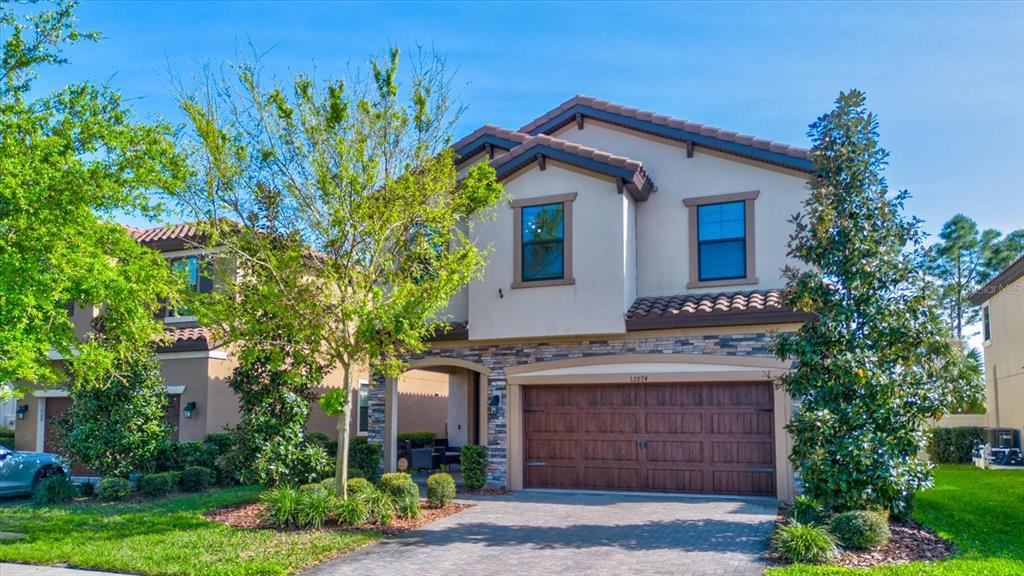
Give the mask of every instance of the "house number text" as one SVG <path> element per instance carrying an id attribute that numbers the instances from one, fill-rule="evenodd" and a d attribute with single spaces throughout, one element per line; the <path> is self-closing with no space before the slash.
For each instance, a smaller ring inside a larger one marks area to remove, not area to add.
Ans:
<path id="1" fill-rule="evenodd" d="M 648 381 L 648 375 L 632 375 L 628 377 L 630 383 L 644 383 Z"/>

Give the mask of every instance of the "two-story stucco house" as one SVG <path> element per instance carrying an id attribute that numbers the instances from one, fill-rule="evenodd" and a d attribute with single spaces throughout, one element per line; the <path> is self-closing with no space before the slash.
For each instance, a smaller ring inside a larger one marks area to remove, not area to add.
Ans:
<path id="1" fill-rule="evenodd" d="M 998 275 L 971 297 L 972 304 L 982 306 L 982 324 L 984 357 L 987 398 L 984 425 L 989 428 L 1016 430 L 1019 439 L 1024 433 L 1024 258 L 1023 256 Z"/>
<path id="2" fill-rule="evenodd" d="M 488 483 L 493 486 L 764 495 L 791 498 L 794 474 L 787 458 L 790 441 L 782 428 L 791 413 L 791 399 L 773 387 L 771 379 L 789 367 L 768 351 L 772 331 L 794 331 L 807 316 L 780 306 L 791 216 L 799 210 L 814 168 L 806 150 L 577 95 L 516 131 L 485 125 L 455 144 L 460 170 L 488 161 L 496 170 L 508 197 L 492 220 L 481 222 L 474 232 L 478 244 L 492 248 L 485 274 L 452 299 L 447 310 L 451 328 L 408 362 L 411 369 L 441 372 L 467 387 L 471 410 L 466 441 L 489 445 Z M 370 386 L 368 423 L 371 441 L 384 443 L 386 470 L 396 468 L 395 438 L 402 420 L 396 379 L 378 378 Z"/>

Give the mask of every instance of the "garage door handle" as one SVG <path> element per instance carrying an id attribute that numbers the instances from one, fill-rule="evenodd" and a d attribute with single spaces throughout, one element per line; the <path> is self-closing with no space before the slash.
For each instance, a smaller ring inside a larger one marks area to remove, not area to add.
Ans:
<path id="1" fill-rule="evenodd" d="M 527 466 L 545 466 L 545 462 L 535 461 L 528 461 L 524 464 Z"/>

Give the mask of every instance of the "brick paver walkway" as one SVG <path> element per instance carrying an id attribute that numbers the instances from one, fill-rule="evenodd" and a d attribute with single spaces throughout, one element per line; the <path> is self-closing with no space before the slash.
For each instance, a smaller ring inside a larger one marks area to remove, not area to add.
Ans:
<path id="1" fill-rule="evenodd" d="M 406 576 L 538 575 L 549 576 L 588 575 L 600 576 L 643 575 L 695 576 L 700 575 L 742 576 L 763 574 L 763 555 L 774 520 L 777 505 L 771 499 L 738 500 L 582 493 L 522 491 L 509 496 L 477 499 L 473 508 L 431 524 L 419 530 L 395 537 L 312 569 L 305 576 L 377 575 Z"/>
<path id="2" fill-rule="evenodd" d="M 123 576 L 115 573 L 82 570 L 52 566 L 33 566 L 18 564 L 0 563 L 0 576 Z"/>

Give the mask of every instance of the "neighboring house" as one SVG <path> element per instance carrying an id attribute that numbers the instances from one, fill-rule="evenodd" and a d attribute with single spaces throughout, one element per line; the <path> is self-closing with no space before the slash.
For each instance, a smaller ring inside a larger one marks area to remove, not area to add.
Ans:
<path id="1" fill-rule="evenodd" d="M 973 295 L 970 302 L 982 306 L 983 342 L 987 398 L 984 425 L 990 428 L 1012 429 L 1024 434 L 1024 255 Z"/>
<path id="2" fill-rule="evenodd" d="M 198 441 L 208 434 L 221 432 L 239 422 L 238 400 L 227 384 L 227 379 L 236 365 L 230 348 L 214 341 L 209 330 L 201 326 L 187 311 L 163 310 L 162 314 L 168 342 L 157 349 L 169 399 L 166 421 L 176 428 L 175 439 L 179 441 Z M 216 289 L 213 281 L 201 274 L 203 259 L 210 256 L 198 229 L 190 223 L 146 229 L 129 229 L 132 236 L 140 243 L 160 252 L 174 268 L 188 272 L 190 289 L 202 293 Z M 15 420 L 15 448 L 27 451 L 59 451 L 55 435 L 56 423 L 71 404 L 66 390 L 59 388 L 37 388 L 18 401 L 19 418 Z M 438 432 L 443 432 L 447 408 L 447 376 L 441 377 L 433 373 L 409 373 L 406 378 L 414 388 L 421 380 L 434 385 L 430 390 L 432 403 L 416 398 L 401 402 L 407 410 L 419 412 L 421 421 L 429 422 Z M 364 395 L 355 394 L 356 409 L 352 410 L 352 430 L 359 434 L 367 434 L 367 374 L 365 370 L 354 375 Z M 307 429 L 336 437 L 337 419 L 324 414 L 314 401 Z M 89 331 L 96 312 L 94 308 L 69 304 L 69 313 L 77 334 L 82 337 Z M 342 378 L 339 373 L 332 373 L 325 378 L 324 387 L 341 386 Z M 51 359 L 58 368 L 64 359 L 52 352 Z M 442 403 L 434 399 L 433 394 L 442 392 L 445 398 Z"/>
<path id="3" fill-rule="evenodd" d="M 461 175 L 476 162 L 490 162 L 504 185 L 509 201 L 498 206 L 494 220 L 480 222 L 473 232 L 480 246 L 491 246 L 486 272 L 451 300 L 445 314 L 451 325 L 421 354 L 408 358 L 410 369 L 443 372 L 465 389 L 470 411 L 465 440 L 489 445 L 488 484 L 516 489 L 527 487 L 680 492 L 793 497 L 793 470 L 788 461 L 791 440 L 782 428 L 791 415 L 792 400 L 770 382 L 790 366 L 773 357 L 769 349 L 772 331 L 794 331 L 807 316 L 780 306 L 791 216 L 801 208 L 814 167 L 806 150 L 578 96 L 515 131 L 485 125 L 455 144 Z M 398 381 L 375 377 L 368 399 L 370 440 L 384 444 L 386 470 L 396 468 L 395 439 L 403 420 Z"/>

